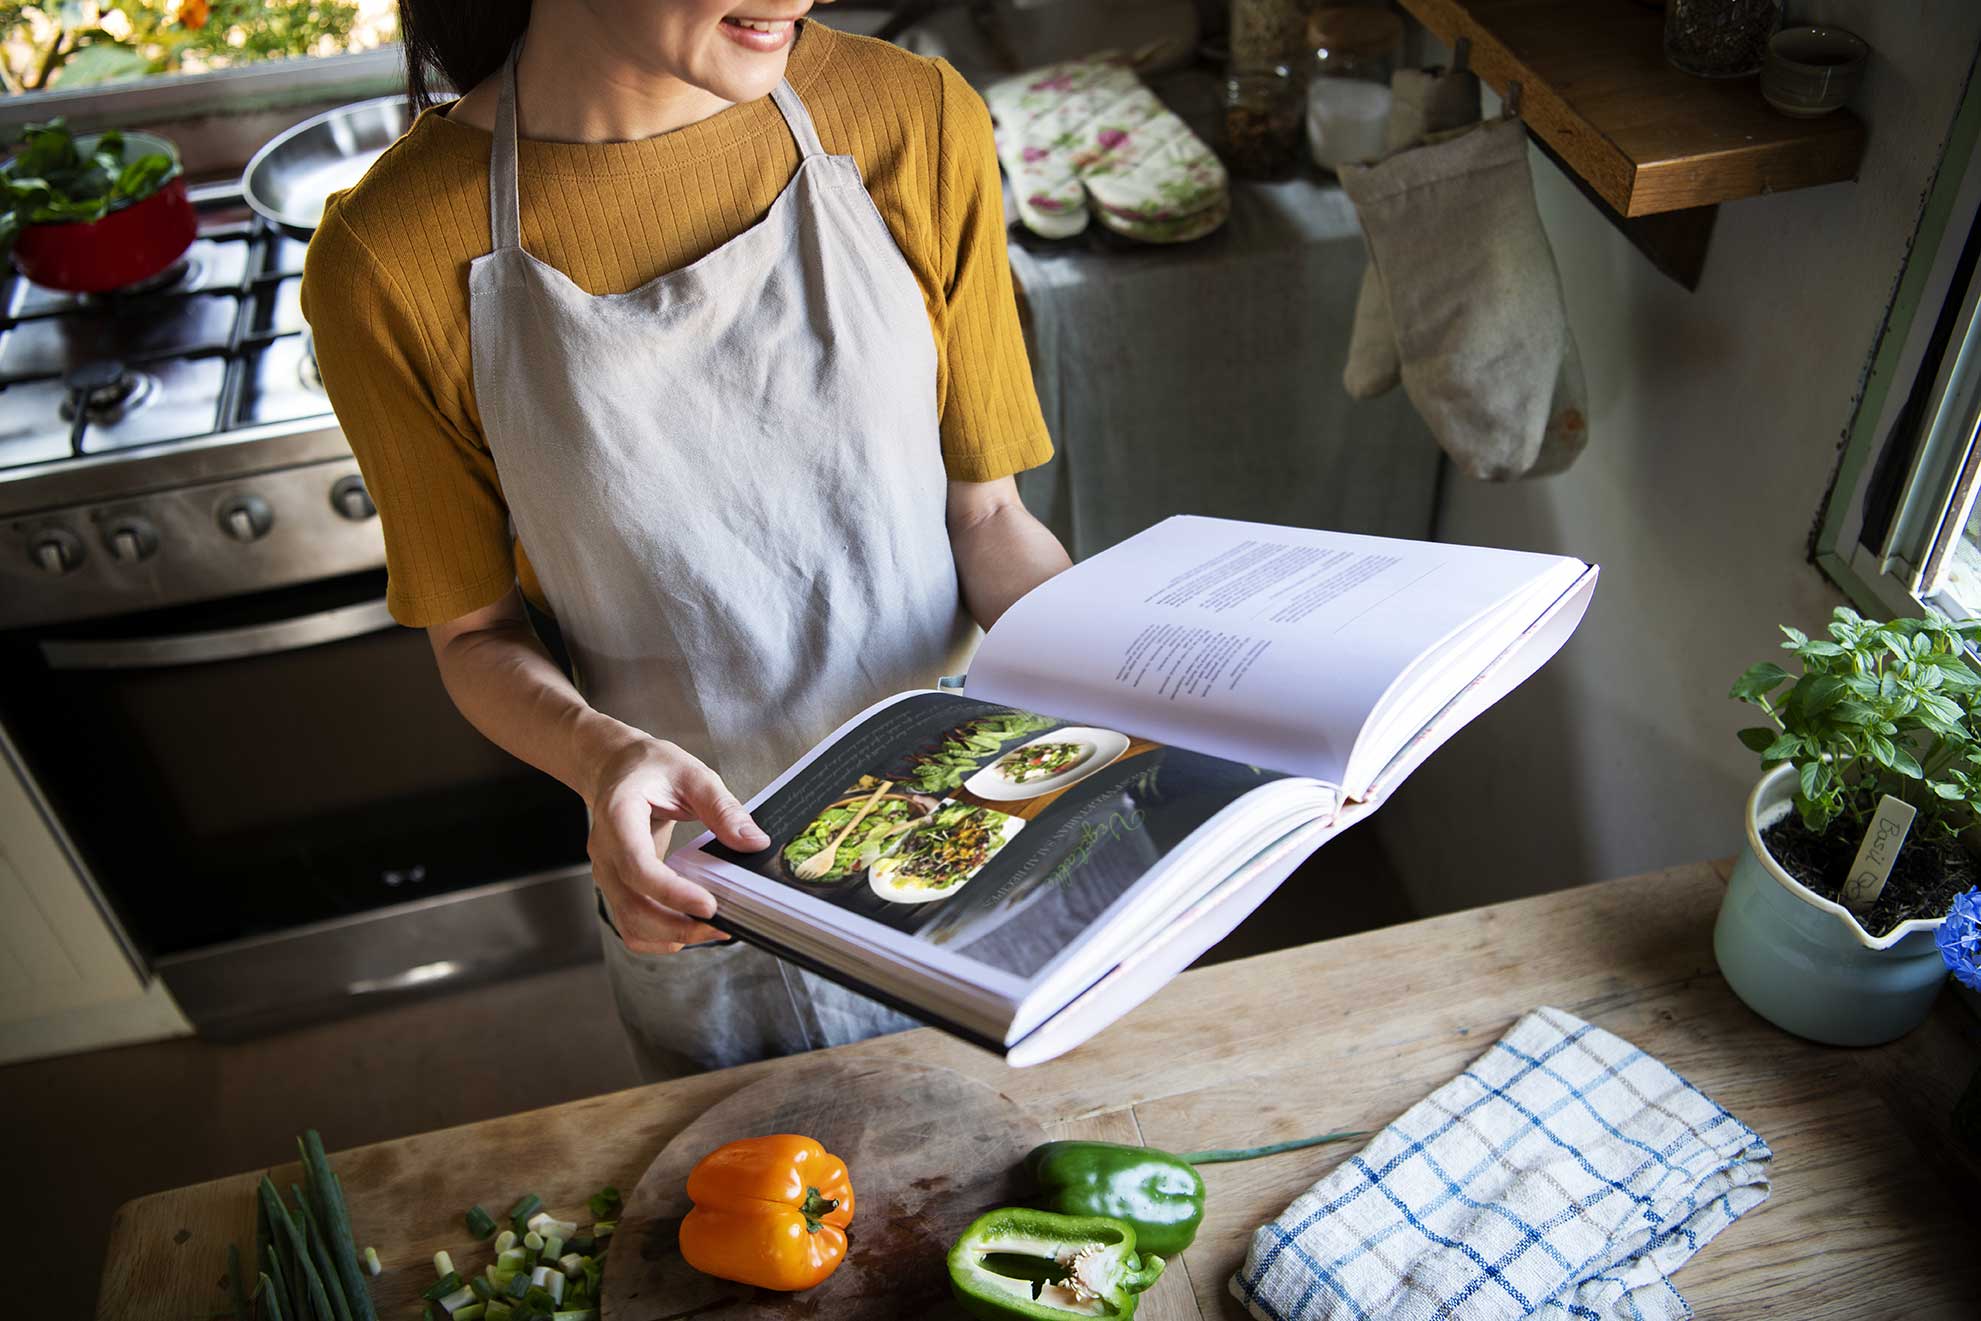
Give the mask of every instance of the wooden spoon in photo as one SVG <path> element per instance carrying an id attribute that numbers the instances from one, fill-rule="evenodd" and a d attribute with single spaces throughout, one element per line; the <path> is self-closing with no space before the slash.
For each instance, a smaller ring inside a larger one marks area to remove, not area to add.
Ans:
<path id="1" fill-rule="evenodd" d="M 882 781 L 856 813 L 825 847 L 797 867 L 794 874 L 801 881 L 815 882 L 823 879 L 832 870 L 839 846 L 892 786 L 892 781 Z"/>

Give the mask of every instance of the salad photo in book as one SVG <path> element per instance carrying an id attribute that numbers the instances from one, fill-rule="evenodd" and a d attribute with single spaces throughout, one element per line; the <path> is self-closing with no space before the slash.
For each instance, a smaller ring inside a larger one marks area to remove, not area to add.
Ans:
<path id="1" fill-rule="evenodd" d="M 1435 748 L 1542 665 L 1570 636 L 1592 597 L 1597 569 L 1568 558 L 1178 516 L 1064 572 L 1014 604 L 982 640 L 963 689 L 898 693 L 855 715 L 749 803 L 771 846 L 746 855 L 703 835 L 668 860 L 716 895 L 719 923 L 738 936 L 1026 1065 L 1070 1049 L 1140 1003 L 1234 927 L 1320 845 L 1369 814 Z"/>

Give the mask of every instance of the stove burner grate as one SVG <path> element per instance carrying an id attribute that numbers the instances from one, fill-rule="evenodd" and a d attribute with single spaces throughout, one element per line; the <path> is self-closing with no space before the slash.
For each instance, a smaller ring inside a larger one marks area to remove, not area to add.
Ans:
<path id="1" fill-rule="evenodd" d="M 74 422 L 80 414 L 90 422 L 105 425 L 115 424 L 153 401 L 158 395 L 159 380 L 151 374 L 130 369 L 117 360 L 101 360 L 73 369 L 63 377 L 63 383 L 70 393 L 58 410 L 64 421 Z"/>

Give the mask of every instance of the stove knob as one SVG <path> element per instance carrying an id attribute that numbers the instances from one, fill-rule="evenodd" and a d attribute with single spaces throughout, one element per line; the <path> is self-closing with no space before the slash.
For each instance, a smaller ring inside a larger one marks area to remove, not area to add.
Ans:
<path id="1" fill-rule="evenodd" d="M 33 534 L 30 538 L 28 547 L 31 560 L 40 568 L 51 576 L 61 576 L 81 566 L 85 557 L 84 545 L 73 533 L 61 528 L 45 528 Z"/>
<path id="2" fill-rule="evenodd" d="M 253 495 L 239 495 L 229 499 L 220 508 L 217 520 L 222 531 L 239 542 L 246 543 L 256 541 L 268 533 L 274 520 L 273 512 L 264 499 Z"/>
<path id="3" fill-rule="evenodd" d="M 113 558 L 124 563 L 136 563 L 150 558 L 158 550 L 158 536 L 155 528 L 146 520 L 134 517 L 117 519 L 105 529 L 105 540 Z"/>
<path id="4" fill-rule="evenodd" d="M 350 475 L 340 479 L 334 484 L 330 494 L 333 507 L 343 518 L 356 522 L 376 516 L 376 507 L 369 495 L 361 476 Z"/>

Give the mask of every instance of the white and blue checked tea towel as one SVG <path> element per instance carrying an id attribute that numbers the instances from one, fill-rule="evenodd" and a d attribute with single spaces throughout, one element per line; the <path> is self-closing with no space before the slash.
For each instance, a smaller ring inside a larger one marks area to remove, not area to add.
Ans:
<path id="1" fill-rule="evenodd" d="M 1656 1059 L 1561 1010 L 1546 1007 L 1528 1014 L 1471 1067 L 1384 1129 L 1371 1143 L 1258 1230 L 1230 1291 L 1261 1321 L 1525 1318 L 1651 1321 L 1691 1317 L 1691 1309 L 1667 1278 L 1705 1243 L 1768 1194 L 1769 1147 L 1755 1133 Z"/>

